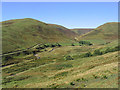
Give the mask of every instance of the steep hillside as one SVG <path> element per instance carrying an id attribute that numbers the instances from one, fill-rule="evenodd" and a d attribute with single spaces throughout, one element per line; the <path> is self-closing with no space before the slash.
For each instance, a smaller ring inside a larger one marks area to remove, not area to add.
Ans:
<path id="1" fill-rule="evenodd" d="M 59 42 L 69 42 L 73 40 L 76 35 L 75 33 L 64 27 L 57 25 L 51 24 L 47 24 L 43 22 L 40 22 L 40 21 L 28 18 L 24 18 L 26 19 L 22 19 L 10 20 L 2 22 L 2 33 L 3 49 L 3 53 L 16 50 L 21 49 L 27 48 L 36 44 L 37 43 Z"/>
<path id="2" fill-rule="evenodd" d="M 79 29 L 72 29 L 70 30 L 80 35 L 85 34 L 93 30 L 95 30 L 90 28 L 91 29 L 87 28 L 85 28 L 81 29 L 77 28 Z"/>
<path id="3" fill-rule="evenodd" d="M 79 40 L 88 40 L 94 43 L 99 43 L 100 44 L 101 43 L 112 42 L 112 41 L 117 39 L 118 37 L 118 23 L 116 22 L 110 22 L 112 23 L 107 23 L 102 25 L 98 27 L 93 31 L 89 32 L 88 34 L 84 35 L 81 37 L 79 37 Z"/>

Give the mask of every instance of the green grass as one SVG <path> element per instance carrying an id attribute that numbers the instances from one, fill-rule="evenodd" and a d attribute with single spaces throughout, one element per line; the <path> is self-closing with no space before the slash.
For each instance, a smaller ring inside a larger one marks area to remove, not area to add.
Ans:
<path id="1" fill-rule="evenodd" d="M 4 53 L 17 50 L 22 49 L 28 48 L 38 43 L 42 43 L 55 42 L 68 42 L 73 41 L 74 37 L 75 36 L 77 35 L 73 32 L 69 30 L 64 27 L 57 25 L 53 25 L 44 23 L 37 20 L 32 19 L 28 18 L 24 18 L 26 19 L 19 19 L 6 21 L 2 22 L 2 33 L 3 37 L 2 35 L 3 52 Z"/>
<path id="2" fill-rule="evenodd" d="M 34 37 L 39 38 L 40 42 L 46 43 L 45 40 L 48 42 L 49 39 L 45 38 L 48 37 L 53 37 L 61 41 L 61 42 L 58 43 L 62 45 L 61 47 L 49 47 L 42 49 L 42 52 L 38 52 L 36 56 L 33 56 L 33 54 L 25 55 L 21 54 L 20 56 L 14 56 L 14 59 L 8 60 L 10 61 L 5 63 L 7 63 L 19 61 L 20 62 L 10 65 L 6 66 L 2 68 L 3 82 L 3 88 L 117 88 L 118 86 L 118 77 L 117 79 L 118 71 L 118 51 L 110 52 L 105 53 L 101 55 L 95 55 L 88 57 L 80 57 L 80 56 L 89 52 L 93 54 L 94 54 L 95 50 L 105 51 L 108 48 L 113 48 L 117 46 L 118 46 L 118 44 L 117 37 L 115 36 L 117 33 L 116 29 L 117 27 L 116 23 L 108 23 L 101 26 L 96 29 L 96 31 L 93 31 L 82 37 L 81 40 L 85 40 L 89 41 L 94 44 L 90 46 L 84 45 L 80 46 L 78 42 L 72 40 L 71 38 L 67 39 L 67 37 L 62 36 L 58 39 L 58 34 L 63 35 L 54 28 L 61 28 L 64 32 L 65 27 L 54 25 L 50 25 L 31 19 L 25 19 L 21 20 L 15 20 L 4 22 L 5 27 L 9 29 L 10 30 L 14 29 L 13 28 L 17 30 L 19 24 L 20 24 L 19 28 L 21 27 L 21 31 L 16 32 L 12 31 L 11 32 L 4 29 L 3 30 L 6 34 L 6 36 L 4 36 L 4 40 L 6 39 L 10 40 L 7 44 L 12 45 L 6 49 L 10 48 L 14 50 L 19 49 L 17 48 L 15 49 L 16 45 L 20 45 L 21 45 L 19 48 L 22 48 L 26 46 L 31 46 L 36 43 L 38 39 L 37 40 L 33 40 L 33 37 L 29 37 L 29 36 L 29 34 L 36 34 L 36 31 L 40 29 L 37 29 L 42 27 L 43 28 L 40 32 L 45 35 L 48 33 L 51 34 L 50 36 L 49 35 L 44 37 L 33 35 Z M 29 32 L 24 33 L 28 36 L 23 35 L 24 39 L 22 38 L 21 37 L 21 42 L 18 38 L 18 43 L 16 44 L 14 40 L 11 37 L 10 39 L 8 34 L 12 34 L 11 36 L 15 38 L 16 37 L 17 39 L 17 36 L 12 35 L 15 34 L 19 34 L 25 30 L 25 31 L 29 31 L 29 27 L 33 29 Z M 52 38 L 50 41 L 53 44 L 55 44 L 56 40 Z M 55 32 L 49 32 L 49 30 L 53 30 Z M 33 41 L 29 41 L 27 37 L 28 37 Z M 37 57 L 41 57 L 39 59 L 35 58 Z M 36 46 L 32 49 L 35 50 Z M 64 33 L 69 36 L 67 33 L 68 32 Z M 109 37 L 113 37 L 110 40 Z M 72 46 L 73 43 L 76 46 Z M 4 41 L 5 45 L 7 42 Z M 51 36 L 54 34 L 55 34 L 55 36 Z M 14 47 L 13 43 L 13 41 L 15 45 Z M 25 28 L 22 27 L 25 25 Z M 36 41 L 33 43 L 31 42 Z M 39 33 L 38 31 L 37 34 Z"/>
<path id="3" fill-rule="evenodd" d="M 82 37 L 78 38 L 81 40 L 89 40 L 89 41 L 94 43 L 95 44 L 104 44 L 106 42 L 111 42 L 117 39 L 118 37 L 118 23 L 116 22 L 112 22 L 110 23 L 106 23 L 98 27 L 93 31 L 91 31 L 91 32 L 87 34 Z"/>
<path id="4" fill-rule="evenodd" d="M 9 75 L 8 71 L 11 73 L 15 73 L 13 74 L 16 76 L 10 76 L 18 78 L 22 75 L 25 76 L 25 77 L 30 75 L 31 77 L 28 78 L 23 80 L 17 81 L 13 79 L 9 82 L 3 85 L 3 87 L 15 87 L 16 84 L 18 88 L 19 87 L 47 87 L 53 88 L 69 87 L 81 87 L 83 88 L 87 86 L 92 87 L 96 87 L 95 82 L 99 81 L 102 84 L 98 84 L 99 87 L 103 85 L 102 83 L 104 79 L 108 81 L 105 81 L 106 86 L 107 84 L 109 79 L 112 83 L 111 79 L 112 81 L 116 76 L 113 75 L 117 75 L 117 67 L 114 66 L 114 65 L 107 70 L 108 69 L 104 69 L 104 67 L 107 68 L 103 65 L 108 65 L 117 62 L 117 52 L 114 52 L 98 56 L 96 56 L 88 58 L 76 58 L 73 60 L 64 60 L 64 56 L 62 55 L 67 55 L 71 54 L 67 51 L 70 51 L 76 53 L 76 49 L 82 49 L 85 51 L 89 51 L 85 48 L 87 47 L 69 46 L 65 46 L 67 47 L 61 47 L 57 48 L 53 51 L 48 54 L 45 54 L 45 56 L 43 56 L 43 54 L 48 52 L 43 52 L 40 54 L 38 55 L 42 56 L 40 60 L 35 60 L 27 62 L 22 63 L 18 65 L 11 66 L 11 68 L 7 68 L 3 69 L 3 75 L 4 75 L 6 79 Z M 87 74 L 84 75 L 84 77 L 78 78 L 79 74 L 83 74 L 87 72 L 88 72 L 93 69 L 94 73 L 90 72 L 91 73 L 87 75 L 89 76 L 86 76 Z M 29 71 L 25 70 L 27 72 L 23 72 L 24 70 L 22 69 L 27 68 L 28 70 Z M 71 85 L 70 83 L 74 81 L 75 85 Z M 100 67 L 102 71 L 98 72 L 98 71 Z M 116 87 L 116 84 L 112 86 L 112 87 Z M 99 76 L 99 74 L 104 74 L 101 76 Z M 99 78 L 94 78 L 96 77 L 93 75 L 95 75 Z M 103 77 L 106 75 L 107 79 Z M 79 53 L 83 52 L 84 51 L 79 51 Z M 92 46 L 88 48 L 91 48 L 91 50 L 93 46 Z M 41 65 L 40 64 L 40 63 L 45 63 Z M 59 53 L 55 55 L 54 53 Z M 77 78 L 81 80 L 80 81 L 78 80 L 77 79 Z M 35 83 L 34 85 L 31 83 Z M 17 75 L 14 74 L 19 74 Z M 112 75 L 114 76 L 109 76 Z M 47 56 L 49 55 L 51 56 Z M 111 87 L 110 85 L 109 87 Z M 61 52 L 63 53 L 60 53 Z M 22 72 L 24 73 L 21 73 Z M 55 82 L 57 83 L 54 83 Z M 29 85 L 30 83 L 30 86 Z"/>

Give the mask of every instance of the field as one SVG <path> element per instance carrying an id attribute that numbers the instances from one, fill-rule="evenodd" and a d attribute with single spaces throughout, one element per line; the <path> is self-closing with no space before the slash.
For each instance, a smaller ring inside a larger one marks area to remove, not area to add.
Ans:
<path id="1" fill-rule="evenodd" d="M 7 44 L 8 46 L 9 47 L 4 46 L 3 49 L 4 51 L 2 57 L 3 57 L 2 64 L 2 73 L 3 79 L 2 84 L 3 88 L 118 88 L 118 54 L 120 49 L 120 45 L 118 43 L 118 33 L 117 31 L 118 23 L 112 22 L 114 23 L 107 23 L 91 31 L 81 35 L 79 35 L 61 26 L 52 24 L 47 25 L 47 24 L 42 22 L 30 19 L 24 19 L 20 20 L 15 20 L 5 22 L 3 22 L 5 26 L 3 30 L 4 34 L 3 41 L 3 45 Z M 19 30 L 18 36 L 24 31 L 28 29 L 29 35 L 27 32 L 22 35 L 26 37 L 22 38 L 13 38 L 13 36 L 18 33 L 17 32 L 15 32 L 11 33 L 7 28 L 12 28 L 10 29 L 11 31 L 14 27 L 14 31 L 18 29 Z M 42 27 L 43 29 L 36 29 L 35 30 L 36 26 L 31 29 L 29 26 L 33 26 L 36 25 Z M 52 37 L 52 39 L 46 39 L 41 36 L 43 33 L 43 36 L 48 37 Z M 14 21 L 13 28 L 9 25 Z M 39 34 L 39 30 L 43 30 L 42 34 Z M 34 38 L 30 36 L 34 33 L 38 36 L 34 35 L 33 34 Z M 21 22 L 26 22 L 22 24 Z M 17 47 L 17 46 L 21 46 L 22 47 Z M 18 28 L 22 27 L 22 29 Z M 32 23 L 28 22 L 31 21 Z M 48 31 L 51 30 L 53 31 Z M 20 51 L 15 51 L 18 50 Z"/>
<path id="2" fill-rule="evenodd" d="M 101 55 L 94 56 L 82 58 L 80 55 L 85 53 L 89 51 L 93 52 L 94 50 L 99 49 L 103 50 L 112 44 L 108 44 L 109 45 L 85 46 L 77 46 L 79 45 L 73 46 L 66 46 L 51 48 L 46 48 L 46 51 L 36 54 L 37 57 L 40 57 L 40 59 L 33 59 L 25 60 L 25 57 L 30 57 L 33 55 L 29 55 L 19 58 L 24 58 L 24 61 L 20 63 L 6 66 L 7 67 L 3 67 L 3 87 L 6 88 L 14 88 L 12 87 L 21 88 L 47 88 L 45 87 L 54 88 L 102 88 L 117 88 L 118 86 L 118 71 L 118 51 L 108 53 Z M 66 56 L 70 56 L 74 59 L 65 59 Z M 115 43 L 111 45 L 117 46 L 116 45 L 118 44 Z M 53 51 L 50 50 L 53 49 Z"/>

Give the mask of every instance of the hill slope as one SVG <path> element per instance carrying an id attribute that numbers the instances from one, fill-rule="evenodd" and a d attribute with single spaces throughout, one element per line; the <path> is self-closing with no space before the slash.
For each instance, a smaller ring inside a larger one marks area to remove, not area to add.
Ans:
<path id="1" fill-rule="evenodd" d="M 72 29 L 70 30 L 80 35 L 85 34 L 95 29 L 84 28 L 82 29 L 77 28 L 79 29 Z"/>
<path id="2" fill-rule="evenodd" d="M 78 38 L 81 40 L 88 40 L 94 43 L 96 43 L 96 40 L 98 43 L 98 40 L 100 44 L 101 43 L 110 42 L 117 39 L 118 37 L 118 23 L 116 22 L 110 22 L 112 23 L 107 23 L 102 25 L 98 27 L 93 31 L 92 31 L 85 35 L 81 37 Z"/>
<path id="3" fill-rule="evenodd" d="M 48 24 L 41 22 L 40 21 L 28 18 L 24 18 L 26 19 L 22 19 L 10 20 L 2 22 L 2 33 L 3 37 L 2 35 L 3 45 L 3 53 L 19 49 L 22 49 L 27 48 L 36 44 L 36 43 L 40 43 L 57 42 L 67 42 L 73 40 L 73 39 L 76 35 L 75 33 L 64 27 L 57 25 L 52 24 Z"/>

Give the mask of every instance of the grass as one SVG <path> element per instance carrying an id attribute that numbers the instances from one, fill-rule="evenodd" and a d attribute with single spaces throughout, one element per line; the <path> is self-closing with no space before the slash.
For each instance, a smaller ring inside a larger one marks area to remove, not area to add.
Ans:
<path id="1" fill-rule="evenodd" d="M 19 81 L 18 80 L 16 84 L 19 85 L 16 87 L 52 87 L 50 88 L 59 87 L 71 87 L 69 83 L 74 81 L 76 83 L 74 80 L 76 80 L 80 73 L 80 76 L 82 76 L 80 80 L 82 80 L 82 84 L 80 83 L 78 83 L 74 85 L 71 86 L 73 87 L 77 87 L 80 85 L 81 85 L 80 87 L 83 87 L 87 85 L 87 86 L 92 84 L 89 84 L 91 83 L 94 83 L 97 78 L 93 77 L 93 73 L 94 74 L 97 75 L 97 77 L 99 77 L 101 83 L 103 79 L 104 80 L 107 80 L 102 78 L 104 78 L 104 73 L 107 73 L 102 71 L 104 71 L 107 70 L 116 75 L 115 73 L 117 73 L 117 67 L 116 65 L 112 65 L 113 62 L 117 62 L 117 57 L 114 56 L 117 55 L 117 52 L 114 52 L 102 55 L 89 58 L 76 58 L 76 59 L 71 61 L 67 60 L 67 61 L 63 59 L 56 60 L 50 64 L 48 62 L 49 61 L 52 61 L 59 56 L 60 58 L 60 54 L 55 55 L 51 53 L 60 52 L 62 52 L 63 47 L 58 47 L 60 48 L 56 48 L 56 50 L 49 53 L 50 54 L 54 55 L 50 57 L 46 55 L 46 57 L 43 56 L 39 62 L 39 60 L 25 63 L 26 64 L 20 64 L 23 66 L 11 66 L 11 68 L 9 68 L 13 71 L 10 71 L 16 74 L 15 77 L 18 77 L 22 75 L 30 75 L 33 77 L 29 77 L 31 78 Z M 22 71 L 18 72 L 14 71 L 15 70 L 14 68 L 19 71 L 19 68 L 16 67 L 20 67 L 24 68 L 26 67 L 30 70 L 25 72 Z M 2 86 L 7 87 L 14 87 L 14 80 L 9 83 L 5 83 L 7 84 Z M 35 63 L 39 63 L 40 64 L 42 62 L 42 58 L 43 58 L 43 62 L 47 62 L 48 63 L 45 63 L 43 67 L 38 67 L 37 64 L 33 64 Z M 70 47 L 66 46 L 63 55 L 66 54 L 66 55 L 69 54 L 68 51 Z M 6 68 L 5 71 L 3 68 L 3 74 L 7 77 L 9 76 L 6 71 L 10 69 Z M 71 45 L 72 48 L 69 50 L 73 51 L 74 51 L 75 48 L 81 48 L 77 46 L 72 47 Z M 98 71 L 100 67 L 101 69 L 100 71 L 102 75 L 103 73 L 103 76 L 99 76 Z M 57 84 L 50 86 L 50 82 L 52 84 L 55 80 L 57 83 Z M 107 68 L 103 65 L 108 65 L 111 64 L 110 69 Z M 86 76 L 87 74 L 86 73 L 90 74 L 91 78 L 85 78 L 88 76 Z M 23 72 L 23 73 L 17 75 L 17 73 L 21 73 L 20 72 Z M 106 77 L 110 77 L 109 76 L 109 74 L 107 74 Z M 116 66 L 116 70 L 111 69 L 114 68 L 115 68 Z M 91 72 L 88 70 L 92 70 L 93 68 L 93 71 Z M 91 79 L 92 77 L 93 79 L 93 81 L 91 81 Z M 33 86 L 32 83 L 36 83 Z M 46 53 L 47 52 L 43 52 L 41 55 L 44 53 Z M 82 79 L 83 75 L 85 77 Z M 86 83 L 86 80 L 89 81 Z M 29 67 L 27 65 L 28 63 Z M 33 66 L 36 65 L 36 67 Z M 60 81 L 61 79 L 62 81 L 62 82 Z M 34 68 L 32 69 L 29 68 Z M 90 83 L 89 83 L 88 82 L 90 81 Z M 47 59 L 48 61 L 46 61 Z M 91 67 L 92 65 L 92 69 Z M 110 75 L 112 75 L 111 73 Z M 13 75 L 12 77 L 14 77 Z M 110 78 L 106 78 L 108 79 Z M 105 59 L 106 58 L 108 59 Z M 36 68 L 37 67 L 39 68 Z M 94 73 L 93 72 L 94 70 Z M 31 81 L 32 79 L 32 82 Z M 25 84 L 22 84 L 23 83 Z"/>
<path id="2" fill-rule="evenodd" d="M 42 52 L 38 52 L 35 57 L 33 54 L 27 55 L 25 55 L 15 56 L 14 59 L 10 60 L 12 62 L 19 61 L 18 63 L 6 66 L 2 68 L 3 82 L 3 88 L 117 88 L 118 86 L 118 57 L 118 51 L 110 52 L 105 53 L 101 55 L 95 55 L 88 57 L 80 57 L 80 56 L 89 52 L 91 52 L 93 55 L 95 50 L 105 51 L 108 48 L 113 48 L 117 46 L 119 42 L 115 38 L 111 40 L 108 39 L 109 35 L 113 36 L 116 35 L 116 31 L 112 31 L 111 27 L 112 28 L 116 29 L 116 23 L 110 23 L 110 25 L 106 24 L 102 26 L 97 28 L 98 31 L 93 31 L 86 35 L 84 39 L 93 43 L 94 44 L 90 46 L 86 45 L 79 46 L 79 43 L 71 40 L 69 43 L 69 38 L 68 40 L 67 38 L 68 42 L 58 42 L 63 46 L 59 47 L 48 47 L 44 49 L 42 49 Z M 25 25 L 30 24 L 32 27 L 33 23 L 28 22 L 30 20 L 36 24 L 34 25 L 39 25 L 35 22 L 39 22 L 45 29 L 46 24 L 38 21 L 36 21 L 29 19 L 24 19 L 20 21 L 21 22 L 15 20 L 16 23 L 12 24 L 12 25 L 21 23 L 22 22 L 27 22 Z M 58 27 L 64 29 L 64 27 L 53 25 L 48 27 L 54 27 L 54 28 Z M 108 36 L 107 34 L 106 36 L 106 29 L 108 29 L 111 31 Z M 6 22 L 8 24 L 3 24 L 6 25 L 6 26 L 10 24 L 14 22 L 9 20 L 9 24 Z M 51 32 L 44 32 L 44 30 L 43 29 L 42 33 L 53 33 Z M 35 34 L 34 30 L 30 33 Z M 57 33 L 57 31 L 55 31 L 56 35 L 61 33 Z M 35 58 L 37 57 L 41 57 L 39 59 Z M 74 45 L 76 46 L 72 46 L 72 42 Z M 102 41 L 97 41 L 97 40 L 101 40 Z M 41 27 L 37 27 L 35 28 L 39 28 Z M 21 24 L 20 27 L 22 26 Z M 25 27 L 28 28 L 30 27 Z"/>
<path id="3" fill-rule="evenodd" d="M 98 27 L 93 31 L 92 31 L 89 33 L 79 38 L 79 40 L 88 40 L 93 43 L 96 44 L 103 44 L 107 42 L 112 42 L 114 40 L 118 39 L 118 23 L 116 22 L 112 22 L 110 23 L 106 23 Z"/>
<path id="4" fill-rule="evenodd" d="M 6 53 L 12 51 L 19 50 L 31 47 L 32 46 L 39 43 L 44 43 L 53 42 L 51 43 L 58 42 L 69 42 L 74 41 L 73 38 L 76 34 L 73 32 L 64 27 L 57 25 L 46 24 L 46 23 L 38 21 L 38 20 L 27 18 L 23 19 L 10 20 L 2 22 L 2 30 L 3 34 L 2 38 L 3 42 L 2 41 L 3 47 L 3 53 Z"/>

